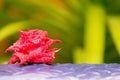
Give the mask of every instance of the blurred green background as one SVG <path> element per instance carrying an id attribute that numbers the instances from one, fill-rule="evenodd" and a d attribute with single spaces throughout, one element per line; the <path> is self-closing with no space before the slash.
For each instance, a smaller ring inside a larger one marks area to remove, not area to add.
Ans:
<path id="1" fill-rule="evenodd" d="M 52 47 L 58 47 L 62 49 L 56 54 L 56 57 L 54 63 L 88 63 L 92 64 L 111 63 L 120 63 L 120 0 L 0 0 L 0 63 L 7 63 L 10 58 L 12 54 L 13 53 L 5 53 L 5 49 L 11 45 L 19 38 L 19 34 L 18 32 L 19 30 L 40 29 L 47 30 L 48 32 L 49 37 L 55 39 L 61 39 L 63 43 L 59 44 L 56 44 Z"/>

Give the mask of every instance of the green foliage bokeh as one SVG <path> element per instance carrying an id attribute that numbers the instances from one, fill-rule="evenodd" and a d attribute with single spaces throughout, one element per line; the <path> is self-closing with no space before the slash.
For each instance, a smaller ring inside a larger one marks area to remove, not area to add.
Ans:
<path id="1" fill-rule="evenodd" d="M 119 0 L 0 0 L 0 63 L 6 63 L 9 59 L 11 57 L 11 53 L 5 53 L 5 49 L 9 46 L 13 44 L 19 37 L 18 31 L 20 30 L 39 29 L 47 30 L 50 38 L 57 39 L 61 39 L 63 43 L 54 45 L 53 47 L 56 46 L 62 49 L 56 54 L 56 58 L 54 62 L 55 63 L 89 63 L 93 64 L 110 63 L 120 63 L 120 4 L 119 6 L 120 2 Z"/>

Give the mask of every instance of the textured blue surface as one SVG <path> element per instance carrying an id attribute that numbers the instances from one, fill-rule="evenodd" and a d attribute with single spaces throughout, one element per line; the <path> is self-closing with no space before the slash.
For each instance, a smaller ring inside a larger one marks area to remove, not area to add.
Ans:
<path id="1" fill-rule="evenodd" d="M 97 64 L 58 64 L 52 65 L 40 64 L 36 64 L 27 66 L 23 66 L 21 67 L 15 64 L 10 65 L 6 64 L 1 64 L 0 67 L 0 80 L 120 80 L 120 64 L 99 64 L 101 65 Z"/>

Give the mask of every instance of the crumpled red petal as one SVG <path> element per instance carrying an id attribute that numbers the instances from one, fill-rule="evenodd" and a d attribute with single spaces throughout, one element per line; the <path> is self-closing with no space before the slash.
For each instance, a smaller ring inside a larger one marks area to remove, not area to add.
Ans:
<path id="1" fill-rule="evenodd" d="M 40 30 L 28 30 L 27 32 L 21 31 L 20 32 L 20 38 L 11 46 L 5 51 L 8 52 L 14 52 L 9 62 L 7 63 L 12 64 L 13 64 L 17 62 L 20 64 L 18 65 L 22 65 L 28 63 L 50 63 L 54 60 L 55 56 L 55 54 L 58 50 L 58 48 L 54 48 L 50 50 L 48 49 L 52 44 L 61 42 L 61 40 L 55 40 L 48 38 L 48 35 L 46 31 Z"/>

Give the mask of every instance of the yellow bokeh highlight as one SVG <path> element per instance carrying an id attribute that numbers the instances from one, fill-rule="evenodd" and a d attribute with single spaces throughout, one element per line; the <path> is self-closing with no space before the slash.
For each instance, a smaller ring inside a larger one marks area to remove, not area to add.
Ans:
<path id="1" fill-rule="evenodd" d="M 116 48 L 120 55 L 120 16 L 109 16 L 108 20 L 109 28 L 112 38 L 114 42 Z"/>

